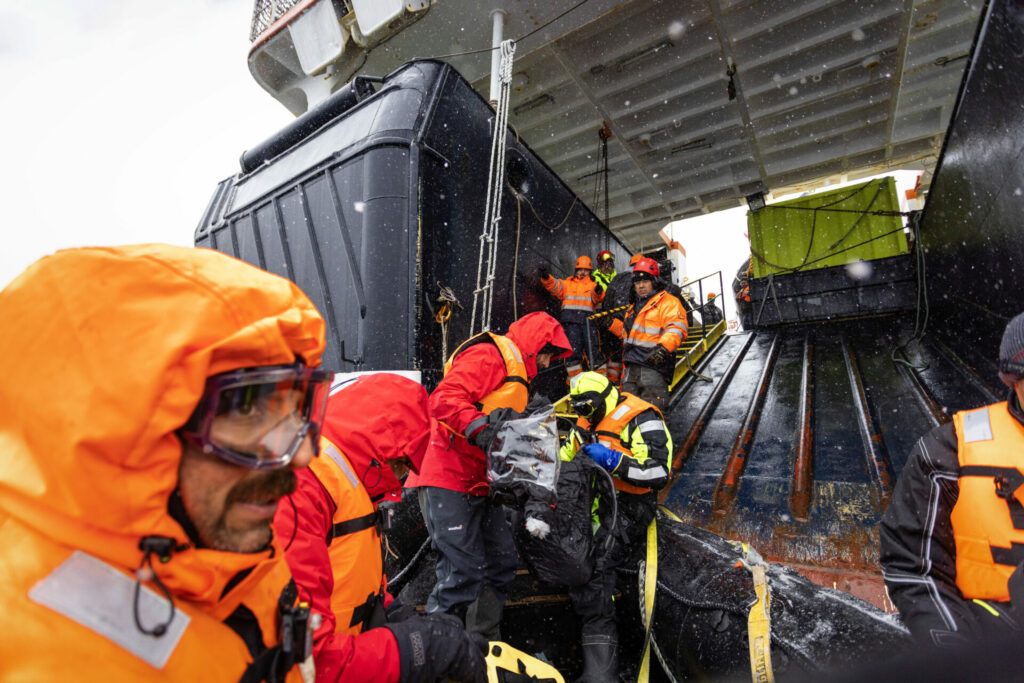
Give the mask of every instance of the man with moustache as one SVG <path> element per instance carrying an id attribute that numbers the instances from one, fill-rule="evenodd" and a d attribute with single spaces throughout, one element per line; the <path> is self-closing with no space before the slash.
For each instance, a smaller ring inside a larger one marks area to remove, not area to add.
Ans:
<path id="1" fill-rule="evenodd" d="M 154 245 L 66 250 L 40 260 L 0 292 L 4 331 L 0 338 L 0 441 L 4 455 L 0 465 L 0 660 L 5 678 L 23 680 L 106 680 L 299 681 L 313 664 L 306 651 L 307 608 L 301 604 L 270 525 L 280 498 L 295 489 L 295 473 L 315 456 L 330 374 L 318 368 L 324 346 L 324 323 L 312 303 L 294 284 L 214 251 Z"/>

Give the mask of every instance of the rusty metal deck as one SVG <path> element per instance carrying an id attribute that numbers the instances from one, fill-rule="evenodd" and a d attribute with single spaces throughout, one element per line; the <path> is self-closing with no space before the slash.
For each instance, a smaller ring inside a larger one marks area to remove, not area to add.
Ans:
<path id="1" fill-rule="evenodd" d="M 767 558 L 793 566 L 818 583 L 845 589 L 881 607 L 886 607 L 879 571 L 879 521 L 915 439 L 959 410 L 988 403 L 1000 394 L 992 372 L 976 349 L 956 349 L 955 339 L 930 336 L 895 357 L 909 359 L 916 369 L 893 361 L 893 347 L 912 336 L 913 314 L 803 326 L 792 326 L 726 336 L 713 346 L 697 369 L 715 382 L 682 381 L 674 395 L 667 417 L 676 442 L 675 478 L 661 500 L 685 521 L 731 538 L 750 542 Z"/>

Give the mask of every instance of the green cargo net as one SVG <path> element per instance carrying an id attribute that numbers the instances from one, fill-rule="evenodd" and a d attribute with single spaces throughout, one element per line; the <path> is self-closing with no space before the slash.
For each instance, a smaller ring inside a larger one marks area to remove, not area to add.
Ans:
<path id="1" fill-rule="evenodd" d="M 907 253 L 908 246 L 897 196 L 894 177 L 886 177 L 861 184 L 772 204 L 757 211 L 748 212 L 748 229 L 753 257 L 753 274 L 755 278 L 798 271 L 842 265 L 859 260 L 873 260 Z"/>

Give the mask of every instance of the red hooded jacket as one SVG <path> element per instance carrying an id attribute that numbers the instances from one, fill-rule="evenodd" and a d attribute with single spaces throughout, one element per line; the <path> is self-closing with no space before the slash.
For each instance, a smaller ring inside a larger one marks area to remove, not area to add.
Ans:
<path id="1" fill-rule="evenodd" d="M 474 344 L 457 355 L 449 371 L 431 395 L 429 401 L 431 415 L 434 419 L 429 446 L 418 475 L 410 474 L 405 487 L 432 486 L 477 495 L 487 495 L 488 489 L 485 479 L 486 457 L 482 450 L 469 442 L 463 435 L 468 425 L 484 415 L 474 404 L 501 385 L 507 374 L 505 364 L 497 347 L 492 344 Z M 537 375 L 536 357 L 548 343 L 564 351 L 553 356 L 553 360 L 570 356 L 571 346 L 559 322 L 547 313 L 537 312 L 525 315 L 510 326 L 506 336 L 521 352 L 529 380 Z"/>
<path id="2" fill-rule="evenodd" d="M 362 591 L 360 597 L 385 585 L 380 563 L 363 553 L 379 553 L 379 537 L 373 528 L 331 539 L 330 550 L 327 541 L 336 517 L 360 516 L 382 499 L 400 497 L 401 486 L 386 461 L 407 457 L 413 470 L 419 467 L 430 436 L 426 389 L 414 381 L 394 374 L 381 373 L 365 376 L 337 388 L 329 398 L 322 436 L 341 451 L 350 472 L 336 473 L 338 466 L 325 448 L 315 466 L 298 472 L 298 487 L 288 500 L 281 503 L 274 521 L 275 532 L 285 550 L 286 559 L 299 588 L 301 599 L 309 602 L 312 610 L 324 618 L 314 636 L 317 681 L 388 683 L 400 680 L 399 648 L 391 632 L 381 627 L 352 635 L 347 616 L 340 625 L 331 604 L 336 592 Z M 335 558 L 364 558 L 357 566 L 332 566 L 332 553 Z M 358 486 L 353 490 L 349 473 L 358 479 Z M 323 466 L 329 476 L 317 476 Z M 372 549 L 364 547 L 368 542 L 378 546 Z"/>

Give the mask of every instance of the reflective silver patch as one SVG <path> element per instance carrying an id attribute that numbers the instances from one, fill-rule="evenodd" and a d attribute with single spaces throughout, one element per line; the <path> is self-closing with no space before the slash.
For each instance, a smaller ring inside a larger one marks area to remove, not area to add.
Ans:
<path id="1" fill-rule="evenodd" d="M 964 429 L 964 439 L 965 443 L 990 440 L 993 439 L 990 422 L 989 411 L 988 406 L 981 409 L 965 413 L 963 421 Z"/>
<path id="2" fill-rule="evenodd" d="M 153 637 L 140 632 L 134 622 L 133 601 L 134 579 L 102 561 L 84 552 L 76 550 L 50 574 L 33 586 L 28 595 L 32 601 L 49 608 L 98 633 L 158 669 L 162 669 L 178 644 L 190 622 L 190 616 L 177 609 L 163 636 Z M 170 613 L 170 605 L 166 599 L 147 587 L 142 586 L 138 598 L 138 611 L 140 623 L 150 628 L 165 621 Z"/>
<path id="3" fill-rule="evenodd" d="M 357 477 L 347 461 L 333 444 L 325 440 L 323 443 L 324 447 L 324 451 L 338 466 L 342 471 L 354 489 L 358 488 L 360 483 Z"/>
<path id="4" fill-rule="evenodd" d="M 664 467 L 659 465 L 650 469 L 644 470 L 634 467 L 630 467 L 627 474 L 628 478 L 635 481 L 648 481 L 662 478 L 667 476 L 667 472 Z"/>

